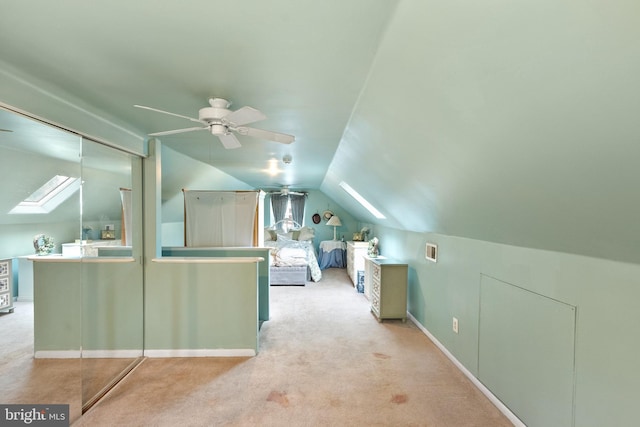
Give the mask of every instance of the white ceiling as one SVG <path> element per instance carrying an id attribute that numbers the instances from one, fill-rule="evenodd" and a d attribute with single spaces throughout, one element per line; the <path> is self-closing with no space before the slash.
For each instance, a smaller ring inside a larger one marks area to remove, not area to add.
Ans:
<path id="1" fill-rule="evenodd" d="M 322 191 L 364 222 L 377 222 L 338 187 L 344 179 L 388 216 L 380 224 L 421 233 L 430 232 L 633 262 L 640 262 L 640 199 L 637 195 L 640 178 L 640 84 L 640 3 L 623 0 L 574 2 L 478 0 L 281 0 L 195 1 L 167 2 L 123 0 L 104 2 L 35 0 L 3 3 L 0 21 L 0 100 L 60 122 L 79 122 L 75 110 L 89 128 L 112 122 L 138 138 L 152 132 L 191 126 L 188 121 L 133 108 L 136 103 L 194 117 L 210 96 L 228 98 L 236 108 L 249 104 L 269 116 L 255 126 L 295 135 L 297 140 L 290 146 L 244 138 L 240 150 L 225 150 L 214 137 L 200 132 L 161 138 L 162 142 L 175 150 L 211 164 L 252 187 L 263 188 L 284 184 Z M 280 159 L 291 153 L 294 162 L 273 178 L 265 172 L 270 158 Z M 25 78 L 21 86 L 38 88 L 20 94 L 13 83 Z M 45 98 L 58 100 L 61 108 L 44 108 Z"/>

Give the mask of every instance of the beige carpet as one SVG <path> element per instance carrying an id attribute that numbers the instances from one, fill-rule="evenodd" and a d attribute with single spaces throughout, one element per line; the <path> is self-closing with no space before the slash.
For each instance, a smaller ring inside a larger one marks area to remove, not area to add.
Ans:
<path id="1" fill-rule="evenodd" d="M 7 404 L 70 404 L 70 420 L 75 420 L 81 416 L 83 383 L 82 378 L 82 361 L 78 359 L 33 359 L 33 351 L 33 302 L 16 302 L 14 312 L 0 315 L 0 330 L 4 331 L 0 339 L 0 403 Z"/>
<path id="2" fill-rule="evenodd" d="M 81 426 L 354 426 L 511 426 L 510 422 L 493 406 L 413 324 L 396 321 L 377 322 L 369 311 L 368 301 L 352 287 L 344 269 L 324 270 L 323 281 L 302 287 L 286 286 L 271 287 L 271 319 L 263 324 L 260 334 L 260 353 L 254 358 L 191 358 L 147 359 L 74 425 Z"/>
<path id="3" fill-rule="evenodd" d="M 19 301 L 14 303 L 14 313 L 0 313 L 0 330 L 4 331 L 0 338 L 0 404 L 69 404 L 70 418 L 73 422 L 81 416 L 82 406 L 96 395 L 132 363 L 135 359 L 34 359 L 33 302 L 23 302 Z"/>

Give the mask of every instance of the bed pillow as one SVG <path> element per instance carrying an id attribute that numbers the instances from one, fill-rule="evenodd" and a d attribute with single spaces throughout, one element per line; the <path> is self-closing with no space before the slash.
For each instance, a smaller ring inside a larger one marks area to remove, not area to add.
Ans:
<path id="1" fill-rule="evenodd" d="M 276 241 L 277 239 L 277 235 L 276 231 L 268 228 L 265 228 L 264 239 L 266 241 Z"/>
<path id="2" fill-rule="evenodd" d="M 275 240 L 282 241 L 288 241 L 292 240 L 292 233 L 290 232 L 285 233 L 279 232 L 277 234 L 277 239 L 273 239 Z"/>
<path id="3" fill-rule="evenodd" d="M 301 230 L 292 230 L 291 234 L 292 236 L 292 240 L 299 240 L 299 237 Z"/>
<path id="4" fill-rule="evenodd" d="M 313 228 L 309 227 L 302 227 L 299 231 L 298 240 L 301 241 L 313 240 L 315 236 L 315 231 Z"/>

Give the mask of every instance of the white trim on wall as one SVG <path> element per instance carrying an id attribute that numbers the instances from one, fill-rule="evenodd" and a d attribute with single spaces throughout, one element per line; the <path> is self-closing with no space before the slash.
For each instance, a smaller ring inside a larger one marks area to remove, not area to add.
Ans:
<path id="1" fill-rule="evenodd" d="M 140 357 L 144 354 L 141 349 L 132 349 L 128 350 L 82 350 L 82 358 L 136 358 Z"/>
<path id="2" fill-rule="evenodd" d="M 492 404 L 512 422 L 515 427 L 526 427 L 526 425 L 484 385 L 461 363 L 448 350 L 445 346 L 441 343 L 413 316 L 408 311 L 407 314 L 408 317 L 454 364 L 465 376 L 469 378 L 474 385 L 490 400 Z"/>
<path id="3" fill-rule="evenodd" d="M 81 354 L 80 350 L 57 351 L 51 350 L 53 351 L 36 351 L 34 354 L 34 358 L 39 359 L 63 359 L 80 358 Z"/>
<path id="4" fill-rule="evenodd" d="M 145 349 L 143 355 L 152 358 L 184 357 L 252 357 L 256 356 L 256 351 L 253 349 L 151 349 L 153 350 Z"/>

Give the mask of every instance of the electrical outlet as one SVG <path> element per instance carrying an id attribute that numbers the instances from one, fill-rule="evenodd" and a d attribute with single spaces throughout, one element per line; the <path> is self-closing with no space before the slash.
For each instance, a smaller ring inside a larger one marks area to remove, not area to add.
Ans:
<path id="1" fill-rule="evenodd" d="M 457 334 L 459 330 L 459 326 L 458 319 L 455 317 L 453 317 L 452 328 L 454 332 L 455 333 Z"/>

